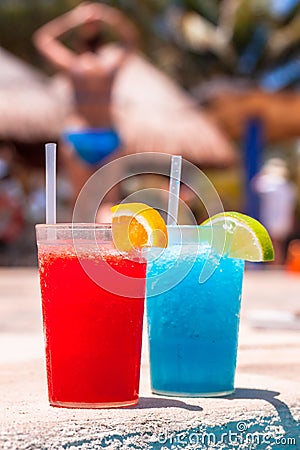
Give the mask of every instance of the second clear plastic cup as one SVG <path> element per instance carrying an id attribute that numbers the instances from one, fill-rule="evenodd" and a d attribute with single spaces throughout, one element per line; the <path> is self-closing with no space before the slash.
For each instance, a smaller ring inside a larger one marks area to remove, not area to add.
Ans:
<path id="1" fill-rule="evenodd" d="M 224 256 L 220 257 L 211 246 L 212 232 L 222 248 L 222 241 L 216 235 L 225 231 L 209 227 L 184 226 L 179 229 L 180 234 L 172 238 L 172 234 L 175 228 L 169 227 L 170 244 L 164 251 L 154 248 L 149 250 L 147 277 L 147 310 L 152 392 L 159 394 L 177 396 L 222 396 L 234 392 L 234 380 L 236 364 L 241 296 L 244 267 L 244 261 Z M 199 283 L 200 273 L 204 270 L 204 279 Z"/>

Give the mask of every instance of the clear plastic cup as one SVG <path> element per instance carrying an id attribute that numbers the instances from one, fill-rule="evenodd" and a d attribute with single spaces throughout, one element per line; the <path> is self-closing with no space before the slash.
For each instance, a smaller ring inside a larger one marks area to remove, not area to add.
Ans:
<path id="1" fill-rule="evenodd" d="M 234 392 L 234 380 L 236 364 L 242 283 L 245 261 L 217 255 L 224 245 L 224 230 L 213 227 L 182 226 L 176 229 L 168 226 L 169 236 L 169 244 L 167 249 L 150 248 L 148 252 L 147 287 L 147 310 L 152 392 L 172 396 L 223 396 Z M 202 271 L 204 276 L 200 283 L 199 279 Z M 212 247 L 213 232 L 216 239 Z M 220 247 L 217 252 L 213 249 L 216 245 Z"/>
<path id="2" fill-rule="evenodd" d="M 57 225 L 36 225 L 44 331 L 46 348 L 46 359 L 49 401 L 52 406 L 80 408 L 122 407 L 136 404 L 138 399 L 146 267 L 146 260 L 137 252 L 133 257 L 126 254 L 120 254 L 113 246 L 111 226 L 106 224 L 57 224 Z"/>

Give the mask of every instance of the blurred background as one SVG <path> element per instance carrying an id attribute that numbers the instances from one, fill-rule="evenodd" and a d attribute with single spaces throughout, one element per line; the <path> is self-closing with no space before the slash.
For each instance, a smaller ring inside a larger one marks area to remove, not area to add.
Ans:
<path id="1" fill-rule="evenodd" d="M 148 151 L 180 154 L 203 170 L 215 185 L 226 210 L 237 210 L 262 220 L 272 236 L 277 252 L 276 266 L 284 266 L 292 270 L 300 271 L 300 210 L 299 206 L 300 164 L 300 0 L 118 0 L 107 2 L 93 2 L 102 5 L 110 5 L 132 22 L 138 37 L 131 55 L 121 64 L 110 91 L 115 128 L 123 145 L 111 157 Z M 44 160 L 44 143 L 51 141 L 61 143 L 65 123 L 74 110 L 74 80 L 66 70 L 57 70 L 34 43 L 33 35 L 42 25 L 83 4 L 76 0 L 1 0 L 0 8 L 0 266 L 28 266 L 36 264 L 34 225 L 45 221 Z M 58 156 L 58 221 L 70 221 L 76 189 L 64 158 Z M 117 195 L 119 200 L 133 191 L 145 187 L 163 186 L 162 181 L 146 176 L 140 179 L 128 179 L 121 187 Z M 187 202 L 200 223 L 206 216 L 202 202 L 183 188 L 183 200 Z M 85 175 L 90 174 L 108 160 L 104 158 L 91 163 L 80 162 L 77 155 L 77 163 L 85 166 Z M 118 30 L 111 27 L 104 32 L 104 44 L 119 41 Z M 73 48 L 71 33 L 63 33 L 62 40 L 64 47 Z M 124 173 L 130 174 L 131 167 L 124 167 Z"/>

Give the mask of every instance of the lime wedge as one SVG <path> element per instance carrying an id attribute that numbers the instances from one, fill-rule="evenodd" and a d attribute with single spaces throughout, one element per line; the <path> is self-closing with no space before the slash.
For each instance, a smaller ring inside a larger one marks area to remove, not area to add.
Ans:
<path id="1" fill-rule="evenodd" d="M 223 226 L 228 234 L 229 242 L 229 251 L 228 253 L 230 257 L 256 262 L 270 261 L 274 260 L 274 251 L 271 239 L 268 232 L 260 222 L 246 215 L 236 212 L 225 212 L 214 215 L 205 221 L 200 225 L 214 225 Z"/>

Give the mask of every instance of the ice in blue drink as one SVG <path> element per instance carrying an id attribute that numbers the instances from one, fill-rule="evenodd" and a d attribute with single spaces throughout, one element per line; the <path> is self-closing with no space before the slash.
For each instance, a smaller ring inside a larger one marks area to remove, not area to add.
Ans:
<path id="1" fill-rule="evenodd" d="M 214 250 L 209 242 L 201 240 L 197 243 L 190 241 L 180 244 L 173 242 L 162 252 L 154 248 L 150 250 L 147 277 L 147 310 L 150 358 L 151 382 L 153 393 L 178 396 L 216 396 L 227 395 L 234 391 L 234 381 L 236 362 L 244 261 L 230 258 L 225 255 L 221 256 Z M 206 263 L 211 270 L 205 282 L 199 282 L 199 277 Z"/>

